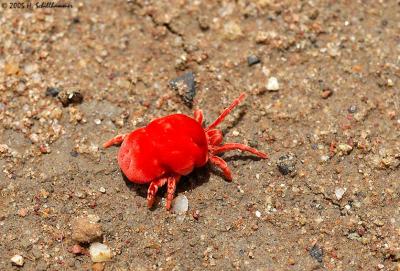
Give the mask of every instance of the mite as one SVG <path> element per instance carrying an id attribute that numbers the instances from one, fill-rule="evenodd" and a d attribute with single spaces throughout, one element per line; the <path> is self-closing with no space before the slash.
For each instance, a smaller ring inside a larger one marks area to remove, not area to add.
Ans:
<path id="1" fill-rule="evenodd" d="M 238 98 L 234 100 L 212 124 L 203 129 L 203 114 L 201 110 L 195 110 L 193 118 L 183 114 L 174 114 L 155 119 L 145 127 L 136 129 L 130 133 L 118 135 L 103 144 L 103 148 L 121 144 L 118 154 L 118 163 L 122 171 L 131 182 L 141 184 L 149 183 L 147 198 L 147 204 L 150 209 L 153 205 L 157 191 L 161 186 L 167 184 L 167 196 L 166 207 L 168 211 L 171 207 L 171 203 L 174 197 L 176 186 L 182 176 L 187 175 L 192 172 L 194 168 L 202 167 L 208 162 L 221 169 L 227 181 L 232 181 L 232 174 L 226 162 L 217 155 L 230 150 L 239 150 L 249 152 L 261 158 L 266 159 L 266 154 L 248 146 L 237 143 L 228 143 L 222 144 L 223 138 L 222 131 L 216 128 L 233 109 L 246 97 L 243 92 Z"/>

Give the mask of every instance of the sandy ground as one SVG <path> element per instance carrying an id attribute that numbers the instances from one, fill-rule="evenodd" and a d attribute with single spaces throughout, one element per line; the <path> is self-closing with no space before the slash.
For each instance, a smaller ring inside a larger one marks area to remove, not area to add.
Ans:
<path id="1" fill-rule="evenodd" d="M 140 1 L 71 1 L 73 8 L 10 8 L 5 0 L 0 10 L 0 270 L 349 270 L 400 270 L 400 1 L 245 1 Z M 158 204 L 150 211 L 146 206 L 146 185 L 132 185 L 124 180 L 116 161 L 117 147 L 104 150 L 100 145 L 113 136 L 145 125 L 154 118 L 178 112 L 191 115 L 194 108 L 204 109 L 206 123 L 210 123 L 241 91 L 248 94 L 247 100 L 222 124 L 226 141 L 249 144 L 269 154 L 269 160 L 260 160 L 239 152 L 224 154 L 234 176 L 233 183 L 226 182 L 218 171 L 210 166 L 195 171 L 181 181 L 176 194 L 188 197 L 190 207 L 183 220 L 176 215 L 165 210 L 165 188 L 158 192 Z M 193 109 L 168 85 L 171 80 L 191 70 L 197 81 Z M 112 249 L 112 260 L 104 264 L 93 264 L 86 250 L 97 239 Z M 15 255 L 22 256 L 23 266 L 18 266 L 10 260 Z"/>

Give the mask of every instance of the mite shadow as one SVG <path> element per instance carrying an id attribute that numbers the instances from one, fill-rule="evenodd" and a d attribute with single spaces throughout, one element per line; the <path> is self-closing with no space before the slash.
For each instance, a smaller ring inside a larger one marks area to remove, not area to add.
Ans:
<path id="1" fill-rule="evenodd" d="M 210 177 L 210 171 L 211 167 L 208 165 L 194 170 L 193 172 L 186 176 L 182 176 L 176 188 L 175 197 L 183 192 L 192 190 L 201 185 L 209 181 Z M 127 178 L 125 174 L 121 171 L 124 181 L 128 188 L 146 201 L 147 197 L 148 184 L 139 184 L 133 183 Z M 157 193 L 156 200 L 153 206 L 150 210 L 156 210 L 158 204 L 161 199 L 166 197 L 167 185 L 165 185 L 159 189 Z"/>
<path id="2" fill-rule="evenodd" d="M 226 180 L 222 172 L 217 168 L 209 164 L 201 168 L 196 168 L 193 172 L 186 176 L 182 176 L 177 186 L 175 196 L 187 191 L 193 190 L 209 181 L 212 174 L 219 176 L 222 180 L 226 181 Z M 124 181 L 128 188 L 146 201 L 147 195 L 148 184 L 138 184 L 130 182 L 123 172 L 121 171 Z M 261 158 L 250 155 L 236 154 L 234 155 L 227 156 L 223 159 L 227 162 L 232 161 L 257 161 L 261 159 Z M 155 203 L 151 209 L 152 211 L 156 209 L 159 202 L 162 198 L 165 198 L 167 188 L 166 184 L 158 190 L 156 199 Z M 234 166 L 229 165 L 231 169 Z"/>

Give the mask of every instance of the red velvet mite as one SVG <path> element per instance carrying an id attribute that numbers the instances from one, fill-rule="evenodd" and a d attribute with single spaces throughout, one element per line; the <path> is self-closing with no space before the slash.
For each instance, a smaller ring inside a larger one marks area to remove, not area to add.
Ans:
<path id="1" fill-rule="evenodd" d="M 217 155 L 223 152 L 237 149 L 249 152 L 261 158 L 267 158 L 266 154 L 248 146 L 237 143 L 228 143 L 222 144 L 223 138 L 222 131 L 216 128 L 233 109 L 246 97 L 243 92 L 238 98 L 233 101 L 213 123 L 206 128 L 202 128 L 203 118 L 202 110 L 195 110 L 193 118 L 183 114 L 175 114 L 155 119 L 145 127 L 136 129 L 130 133 L 119 135 L 104 143 L 103 147 L 105 148 L 122 143 L 118 153 L 118 163 L 123 172 L 131 182 L 141 184 L 150 183 L 148 190 L 147 201 L 149 208 L 153 205 L 158 188 L 167 183 L 167 198 L 166 207 L 169 211 L 174 195 L 176 186 L 181 176 L 190 174 L 195 168 L 204 166 L 209 161 L 222 170 L 223 174 L 228 181 L 232 181 L 232 174 L 226 162 Z"/>

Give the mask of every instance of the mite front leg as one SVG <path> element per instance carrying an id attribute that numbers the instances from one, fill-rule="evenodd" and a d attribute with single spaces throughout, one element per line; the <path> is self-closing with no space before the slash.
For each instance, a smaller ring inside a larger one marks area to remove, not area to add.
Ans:
<path id="1" fill-rule="evenodd" d="M 105 148 L 107 148 L 114 145 L 118 145 L 122 143 L 125 138 L 128 134 L 120 134 L 104 143 L 103 146 Z"/>
<path id="2" fill-rule="evenodd" d="M 168 180 L 168 178 L 167 177 L 163 177 L 155 180 L 150 183 L 148 190 L 147 198 L 147 202 L 148 208 L 151 208 L 153 205 L 155 200 L 155 196 L 160 186 L 161 188 Z"/>
<path id="3" fill-rule="evenodd" d="M 246 151 L 258 156 L 259 157 L 264 159 L 268 158 L 267 154 L 266 154 L 248 146 L 242 144 L 236 143 L 228 143 L 221 146 L 217 147 L 212 150 L 212 153 L 215 154 L 221 153 L 227 151 L 239 149 L 238 150 Z"/>
<path id="4" fill-rule="evenodd" d="M 175 176 L 171 177 L 168 178 L 167 190 L 167 194 L 166 209 L 169 210 L 170 210 L 172 201 L 174 197 L 177 183 L 179 182 L 180 178 L 179 174 Z"/>
<path id="5" fill-rule="evenodd" d="M 195 110 L 194 113 L 194 119 L 201 125 L 203 121 L 203 114 L 202 110 L 198 109 L 199 110 Z"/>
<path id="6" fill-rule="evenodd" d="M 221 169 L 225 177 L 228 181 L 232 181 L 232 175 L 230 170 L 226 162 L 221 158 L 217 156 L 211 155 L 209 157 L 210 162 L 214 165 Z"/>

